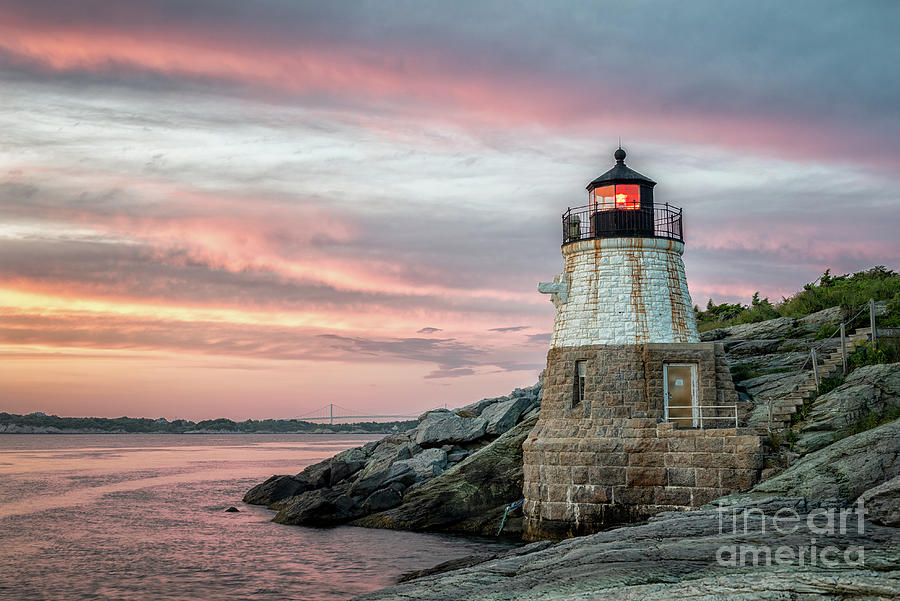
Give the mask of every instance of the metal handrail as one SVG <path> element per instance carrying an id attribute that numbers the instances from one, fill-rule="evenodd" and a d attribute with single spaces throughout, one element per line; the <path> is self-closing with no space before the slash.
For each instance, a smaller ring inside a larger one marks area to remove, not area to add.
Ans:
<path id="1" fill-rule="evenodd" d="M 703 421 L 704 423 L 703 409 L 733 409 L 734 413 L 733 417 L 729 416 L 722 417 L 716 416 L 706 417 L 705 420 L 720 420 L 725 419 L 734 421 L 734 427 L 738 429 L 738 408 L 737 404 L 725 405 L 696 405 L 678 406 L 665 404 L 665 408 L 664 422 L 670 422 L 669 409 L 698 409 L 699 425 L 700 429 L 704 429 Z M 693 416 L 683 418 L 679 417 L 673 418 L 678 420 L 685 419 L 694 419 Z"/>
<path id="2" fill-rule="evenodd" d="M 870 299 L 857 313 L 848 319 L 842 320 L 839 326 L 828 336 L 822 339 L 819 343 L 810 346 L 810 352 L 801 366 L 797 369 L 797 373 L 803 372 L 811 360 L 815 362 L 812 366 L 816 387 L 818 390 L 819 378 L 817 360 L 818 350 L 825 346 L 828 341 L 839 333 L 841 334 L 841 346 L 843 362 L 843 371 L 845 375 L 847 370 L 846 336 L 846 326 L 853 323 L 856 319 L 866 311 L 870 311 L 870 322 L 872 329 L 873 341 L 876 337 L 874 313 L 874 299 Z M 773 418 L 773 406 L 775 402 L 795 394 L 799 389 L 800 381 L 792 386 L 789 390 L 774 397 L 769 396 L 768 405 L 768 431 L 772 432 Z"/>
<path id="3" fill-rule="evenodd" d="M 825 343 L 839 333 L 843 329 L 845 330 L 847 325 L 852 323 L 867 310 L 874 311 L 871 307 L 873 301 L 869 300 L 853 317 L 842 321 L 840 325 L 828 336 L 822 339 L 820 343 L 809 347 L 811 351 L 817 351 L 825 345 Z M 805 368 L 811 357 L 808 357 L 804 363 L 797 371 L 801 371 Z"/>
<path id="4" fill-rule="evenodd" d="M 563 244 L 586 239 L 617 237 L 653 237 L 669 239 L 683 242 L 682 208 L 666 204 L 657 206 L 632 209 L 598 209 L 594 206 L 590 205 L 568 209 L 562 216 Z"/>

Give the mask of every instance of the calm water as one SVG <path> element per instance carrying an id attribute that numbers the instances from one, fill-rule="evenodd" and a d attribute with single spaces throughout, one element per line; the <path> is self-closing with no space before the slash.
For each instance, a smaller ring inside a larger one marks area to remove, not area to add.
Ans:
<path id="1" fill-rule="evenodd" d="M 274 473 L 296 473 L 304 466 L 377 437 L 353 435 L 0 435 L 0 600 L 136 599 L 151 600 L 279 599 L 324 600 L 343 599 L 391 584 L 399 574 L 470 554 L 508 548 L 502 543 L 423 534 L 354 528 L 314 529 L 271 523 L 272 511 L 239 502 L 247 489 Z M 224 513 L 230 504 L 239 507 L 241 513 Z"/>

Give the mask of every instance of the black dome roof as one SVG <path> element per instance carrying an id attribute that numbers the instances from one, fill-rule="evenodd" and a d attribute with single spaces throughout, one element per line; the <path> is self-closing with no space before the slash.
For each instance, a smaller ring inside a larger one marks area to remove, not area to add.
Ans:
<path id="1" fill-rule="evenodd" d="M 587 186 L 587 190 L 591 190 L 601 185 L 621 183 L 626 184 L 642 184 L 651 187 L 655 186 L 656 182 L 626 166 L 624 162 L 626 154 L 624 150 L 620 148 L 613 154 L 616 161 L 615 166 L 592 181 Z"/>

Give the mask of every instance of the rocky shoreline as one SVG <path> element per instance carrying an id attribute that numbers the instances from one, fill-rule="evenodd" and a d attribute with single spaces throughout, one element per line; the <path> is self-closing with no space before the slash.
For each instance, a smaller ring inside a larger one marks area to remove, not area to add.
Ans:
<path id="1" fill-rule="evenodd" d="M 869 523 L 861 533 L 854 522 L 845 532 L 824 533 L 809 524 L 809 516 L 845 509 L 841 503 L 815 502 L 800 498 L 769 498 L 765 503 L 735 504 L 723 512 L 716 508 L 658 515 L 647 522 L 554 543 L 540 541 L 499 555 L 469 559 L 470 565 L 459 559 L 447 572 L 430 573 L 356 599 L 368 601 L 408 600 L 453 601 L 460 599 L 475 601 L 525 600 L 566 601 L 607 598 L 625 601 L 668 601 L 675 598 L 699 601 L 798 599 L 820 601 L 835 599 L 890 599 L 900 595 L 898 529 Z M 749 528 L 731 528 L 731 517 L 752 508 Z"/>
<path id="2" fill-rule="evenodd" d="M 515 390 L 508 396 L 485 399 L 453 411 L 443 410 L 431 411 L 421 416 L 415 428 L 341 453 L 321 463 L 310 466 L 298 474 L 273 476 L 248 492 L 243 499 L 246 503 L 264 505 L 276 511 L 274 521 L 287 524 L 326 526 L 348 523 L 362 526 L 494 536 L 506 506 L 520 499 L 523 481 L 522 442 L 535 423 L 540 404 L 541 388 L 538 384 L 528 388 Z M 508 536 L 517 536 L 521 528 L 521 518 L 513 515 L 504 529 Z"/>
<path id="3" fill-rule="evenodd" d="M 900 398 L 900 363 L 858 367 L 832 390 L 813 399 L 789 431 L 771 436 L 760 483 L 753 490 L 721 499 L 699 510 L 660 514 L 648 521 L 556 543 L 542 541 L 495 556 L 468 557 L 405 576 L 405 582 L 360 599 L 530 599 L 563 600 L 605 597 L 646 601 L 660 599 L 882 599 L 900 597 Z M 245 502 L 266 505 L 277 512 L 274 519 L 280 523 L 325 526 L 337 524 L 495 536 L 506 506 L 522 498 L 522 443 L 537 419 L 541 396 L 540 384 L 452 411 L 429 412 L 420 417 L 415 428 L 345 452 L 292 476 L 274 476 L 246 493 Z M 767 398 L 792 387 L 815 334 L 839 317 L 838 311 L 828 310 L 800 319 L 785 318 L 715 330 L 703 336 L 724 343 L 745 416 L 761 415 Z M 812 545 L 839 549 L 864 547 L 865 564 L 843 561 L 838 565 L 786 563 L 723 565 L 716 554 L 721 547 L 748 545 L 795 550 Z M 720 505 L 728 506 L 727 511 L 766 515 L 767 524 L 788 511 L 796 513 L 802 527 L 792 534 L 775 531 L 719 532 Z M 806 523 L 808 516 L 861 509 L 866 512 L 864 532 L 828 533 Z M 521 514 L 513 511 L 503 534 L 517 538 L 521 532 Z"/>

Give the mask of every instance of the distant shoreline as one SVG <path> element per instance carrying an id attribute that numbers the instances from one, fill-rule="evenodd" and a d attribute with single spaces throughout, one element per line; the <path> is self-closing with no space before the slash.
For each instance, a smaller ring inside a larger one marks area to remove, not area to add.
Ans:
<path id="1" fill-rule="evenodd" d="M 118 418 L 74 417 L 62 417 L 40 413 L 21 415 L 0 412 L 0 434 L 223 434 L 388 434 L 407 430 L 415 426 L 416 420 L 381 422 L 362 422 L 335 424 L 324 424 L 295 419 L 246 420 L 239 422 L 224 418 L 197 421 L 122 417 Z"/>
<path id="2" fill-rule="evenodd" d="M 332 435 L 338 434 L 345 435 L 359 435 L 386 434 L 382 431 L 368 430 L 336 431 L 294 431 L 276 432 L 242 431 L 202 431 L 180 432 L 153 432 L 103 431 L 58 430 L 51 431 L 0 431 L 0 435 L 24 436 L 31 435 L 121 435 L 125 434 L 132 435 L 220 435 L 224 434 L 233 435 L 247 435 L 251 434 L 268 435 L 286 435 L 299 434 Z"/>

